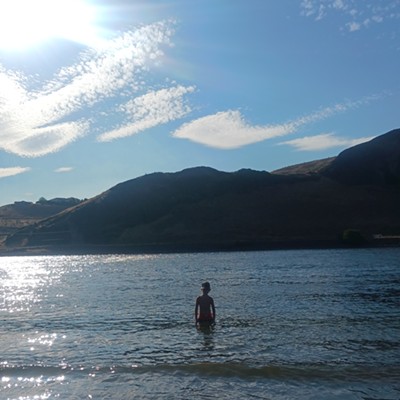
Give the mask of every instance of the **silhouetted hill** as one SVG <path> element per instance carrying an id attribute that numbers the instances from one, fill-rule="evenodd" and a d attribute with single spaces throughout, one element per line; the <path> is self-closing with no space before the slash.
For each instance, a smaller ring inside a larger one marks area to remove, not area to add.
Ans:
<path id="1" fill-rule="evenodd" d="M 329 158 L 307 162 L 286 167 L 274 171 L 271 173 L 283 175 L 304 174 L 315 174 L 319 173 L 329 165 L 336 158 L 334 157 Z"/>
<path id="2" fill-rule="evenodd" d="M 400 129 L 391 131 L 368 142 L 357 145 L 344 151 L 337 156 L 322 172 L 326 176 L 338 181 L 349 184 L 360 185 L 370 184 L 375 185 L 396 184 L 400 184 Z"/>
<path id="3" fill-rule="evenodd" d="M 0 238 L 21 228 L 32 224 L 38 221 L 54 215 L 66 209 L 74 206 L 80 203 L 81 200 L 74 198 L 57 198 L 49 200 L 42 198 L 37 203 L 22 201 L 20 201 L 0 207 Z"/>
<path id="4" fill-rule="evenodd" d="M 312 162 L 286 168 L 272 173 L 249 170 L 228 173 L 205 167 L 192 168 L 175 173 L 154 173 L 121 183 L 101 194 L 59 214 L 22 229 L 9 237 L 6 242 L 8 247 L 33 246 L 56 248 L 61 251 L 78 249 L 92 251 L 160 251 L 254 249 L 258 248 L 335 246 L 343 244 L 341 239 L 345 231 L 355 233 L 357 242 L 364 240 L 371 241 L 374 234 L 400 235 L 400 168 L 400 129 L 381 136 L 367 143 L 348 149 L 335 158 Z"/>

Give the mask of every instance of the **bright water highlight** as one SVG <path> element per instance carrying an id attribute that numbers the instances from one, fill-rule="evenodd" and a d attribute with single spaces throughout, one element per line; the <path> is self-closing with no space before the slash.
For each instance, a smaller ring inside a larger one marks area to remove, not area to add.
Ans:
<path id="1" fill-rule="evenodd" d="M 370 250 L 277 251 L 269 252 L 145 255 L 15 257 L 0 258 L 0 398 L 25 400 L 42 399 L 155 399 L 347 399 L 400 399 L 400 249 Z M 194 324 L 194 306 L 203 280 L 210 280 L 217 311 L 217 325 L 211 330 L 197 330 Z"/>

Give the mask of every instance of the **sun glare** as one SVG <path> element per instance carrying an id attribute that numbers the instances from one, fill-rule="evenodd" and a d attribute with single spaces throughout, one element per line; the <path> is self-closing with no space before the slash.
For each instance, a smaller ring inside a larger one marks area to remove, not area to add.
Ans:
<path id="1" fill-rule="evenodd" d="M 95 46 L 100 39 L 97 34 L 96 23 L 96 12 L 95 7 L 84 0 L 0 0 L 0 48 L 8 50 L 23 50 L 40 44 L 48 40 L 56 38 L 61 38 L 81 43 L 90 46 Z"/>

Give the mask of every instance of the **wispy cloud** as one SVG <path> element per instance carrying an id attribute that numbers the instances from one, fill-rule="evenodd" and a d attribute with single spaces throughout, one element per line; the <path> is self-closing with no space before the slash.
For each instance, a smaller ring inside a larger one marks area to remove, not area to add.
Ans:
<path id="1" fill-rule="evenodd" d="M 78 62 L 57 72 L 50 81 L 42 82 L 40 88 L 32 88 L 30 77 L 7 70 L 0 65 L 0 149 L 22 156 L 36 157 L 59 151 L 63 147 L 87 134 L 95 126 L 101 126 L 110 110 L 109 100 L 122 104 L 117 112 L 124 111 L 126 121 L 120 129 L 102 134 L 99 140 L 112 140 L 182 116 L 189 110 L 182 100 L 183 95 L 194 90 L 192 87 L 186 88 L 179 86 L 143 94 L 144 87 L 150 86 L 145 77 L 149 70 L 163 56 L 163 48 L 170 45 L 173 32 L 173 23 L 168 21 L 152 24 L 133 31 L 126 32 L 120 36 L 103 44 L 101 48 L 92 49 L 82 54 Z M 83 112 L 91 117 L 82 118 Z"/>
<path id="2" fill-rule="evenodd" d="M 31 169 L 27 167 L 10 167 L 8 168 L 0 168 L 0 178 L 3 178 L 20 174 L 27 172 Z"/>
<path id="3" fill-rule="evenodd" d="M 174 138 L 187 139 L 205 145 L 216 148 L 225 149 L 231 149 L 258 142 L 278 136 L 282 136 L 291 132 L 292 127 L 287 125 L 267 126 L 252 126 L 247 123 L 239 111 L 235 110 L 230 110 L 223 112 L 219 112 L 213 115 L 206 116 L 187 123 L 182 126 L 172 134 Z"/>
<path id="4" fill-rule="evenodd" d="M 314 19 L 318 21 L 324 19 L 330 14 L 334 12 L 342 14 L 347 20 L 343 25 L 348 31 L 353 32 L 387 20 L 396 20 L 400 19 L 400 0 L 372 0 L 366 1 L 344 0 L 302 0 L 301 5 L 301 14 Z"/>
<path id="5" fill-rule="evenodd" d="M 121 111 L 128 115 L 131 122 L 124 125 L 117 129 L 106 132 L 99 136 L 98 140 L 102 142 L 108 141 L 132 135 L 142 131 L 167 122 L 181 118 L 192 111 L 189 105 L 184 99 L 184 95 L 191 93 L 195 90 L 195 86 L 186 87 L 178 86 L 170 88 L 152 91 L 142 96 L 137 97 L 120 107 Z"/>
<path id="6" fill-rule="evenodd" d="M 70 172 L 75 168 L 71 167 L 62 167 L 55 169 L 54 172 L 59 173 L 66 173 Z"/>
<path id="7" fill-rule="evenodd" d="M 366 104 L 370 101 L 380 97 L 378 96 L 370 96 L 357 101 L 347 102 L 324 108 L 313 113 L 285 123 L 275 125 L 253 126 L 246 122 L 240 111 L 232 110 L 218 113 L 200 118 L 183 125 L 171 135 L 176 138 L 187 139 L 208 146 L 221 149 L 232 149 L 266 140 L 284 136 L 295 133 L 299 129 L 304 126 L 320 120 L 322 120 L 341 112 Z"/>
<path id="8" fill-rule="evenodd" d="M 281 145 L 288 145 L 293 147 L 297 150 L 302 151 L 314 151 L 325 150 L 330 148 L 341 147 L 349 147 L 366 142 L 374 138 L 372 137 L 363 137 L 356 139 L 349 139 L 341 137 L 336 136 L 332 133 L 326 133 L 322 134 L 313 136 L 308 136 L 279 143 Z"/>

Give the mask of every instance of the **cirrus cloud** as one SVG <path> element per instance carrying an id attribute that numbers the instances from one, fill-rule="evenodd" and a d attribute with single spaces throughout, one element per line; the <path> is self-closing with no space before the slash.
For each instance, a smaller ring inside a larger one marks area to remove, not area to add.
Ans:
<path id="1" fill-rule="evenodd" d="M 55 168 L 54 172 L 59 173 L 66 173 L 70 172 L 75 168 L 71 167 L 60 167 L 56 169 Z"/>
<path id="2" fill-rule="evenodd" d="M 317 21 L 321 20 L 327 17 L 330 13 L 335 12 L 342 14 L 347 20 L 344 25 L 349 32 L 353 32 L 372 25 L 381 23 L 386 20 L 396 20 L 400 19 L 400 0 L 373 0 L 367 1 L 345 0 L 302 0 L 300 4 L 301 10 L 301 15 L 313 18 Z"/>
<path id="3" fill-rule="evenodd" d="M 28 167 L 9 167 L 7 168 L 0 168 L 0 178 L 1 178 L 18 175 L 26 172 L 30 171 L 30 168 Z"/>
<path id="4" fill-rule="evenodd" d="M 124 112 L 122 119 L 125 130 L 113 130 L 100 136 L 100 140 L 109 140 L 119 137 L 123 137 L 158 124 L 182 117 L 190 110 L 181 97 L 195 89 L 191 87 L 187 88 L 180 86 L 164 89 L 142 95 L 143 88 L 147 86 L 146 75 L 151 67 L 163 56 L 163 47 L 170 46 L 174 22 L 164 21 L 126 32 L 114 39 L 104 42 L 102 46 L 83 53 L 78 62 L 57 72 L 50 81 L 41 82 L 39 89 L 30 87 L 31 82 L 30 77 L 7 70 L 0 64 L 0 149 L 23 157 L 37 157 L 56 152 L 85 135 L 96 126 L 101 126 L 110 111 L 110 101 L 122 104 L 117 112 Z"/>
<path id="5" fill-rule="evenodd" d="M 205 145 L 216 148 L 225 149 L 231 149 L 258 142 L 275 137 L 285 135 L 291 132 L 293 128 L 289 125 L 265 126 L 252 126 L 246 122 L 240 112 L 236 110 L 229 110 L 227 111 L 218 113 L 200 118 L 185 124 L 173 133 L 173 137 L 177 138 L 186 139 Z"/>
<path id="6" fill-rule="evenodd" d="M 266 140 L 284 136 L 294 133 L 302 127 L 317 121 L 325 119 L 336 114 L 368 103 L 368 102 L 379 98 L 379 96 L 369 96 L 357 101 L 347 102 L 324 108 L 310 114 L 282 124 L 254 126 L 246 122 L 239 110 L 230 110 L 203 117 L 190 122 L 183 125 L 172 134 L 173 138 L 186 139 L 211 147 L 222 149 L 232 149 Z"/>
<path id="7" fill-rule="evenodd" d="M 349 139 L 341 137 L 336 136 L 332 133 L 326 133 L 313 136 L 308 136 L 278 143 L 281 145 L 288 145 L 293 147 L 297 150 L 302 151 L 314 151 L 325 150 L 329 148 L 340 147 L 350 147 L 372 140 L 375 136 L 369 137 L 363 137 L 355 139 Z"/>
<path id="8" fill-rule="evenodd" d="M 104 142 L 132 135 L 142 131 L 167 122 L 181 118 L 190 112 L 191 109 L 187 102 L 184 101 L 184 95 L 191 93 L 195 90 L 195 86 L 186 87 L 179 86 L 171 88 L 158 90 L 159 91 L 152 91 L 142 96 L 137 97 L 120 107 L 120 110 L 127 114 L 132 121 L 117 129 L 109 131 L 99 135 L 98 140 Z"/>

